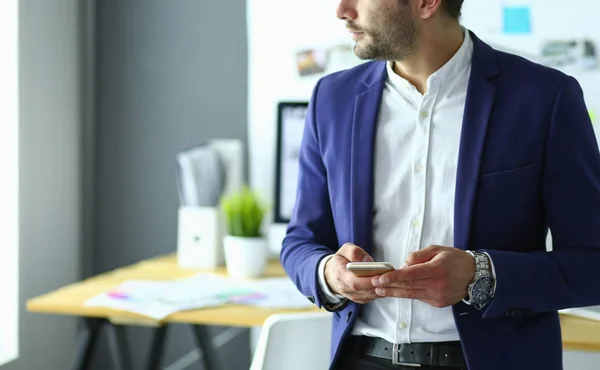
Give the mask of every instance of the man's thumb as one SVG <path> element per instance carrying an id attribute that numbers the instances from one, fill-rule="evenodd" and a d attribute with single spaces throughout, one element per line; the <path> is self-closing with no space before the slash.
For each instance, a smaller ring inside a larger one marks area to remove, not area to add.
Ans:
<path id="1" fill-rule="evenodd" d="M 374 262 L 373 258 L 366 253 L 363 249 L 351 243 L 345 243 L 342 247 L 337 253 L 342 256 L 351 262 Z"/>
<path id="2" fill-rule="evenodd" d="M 414 252 L 409 255 L 406 260 L 406 265 L 409 266 L 413 265 L 427 262 L 431 260 L 439 252 L 437 248 L 433 246 L 431 246 Z"/>

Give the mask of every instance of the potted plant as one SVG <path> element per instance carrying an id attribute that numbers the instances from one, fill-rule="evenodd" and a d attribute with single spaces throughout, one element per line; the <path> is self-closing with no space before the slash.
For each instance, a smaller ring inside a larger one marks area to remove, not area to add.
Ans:
<path id="1" fill-rule="evenodd" d="M 262 233 L 261 228 L 263 220 L 267 210 L 265 205 L 254 191 L 245 186 L 240 191 L 224 196 L 221 200 L 221 204 L 227 233 L 224 237 L 223 242 L 225 261 L 227 268 L 228 275 L 235 278 L 255 278 L 263 275 L 268 259 L 268 247 L 267 240 Z"/>

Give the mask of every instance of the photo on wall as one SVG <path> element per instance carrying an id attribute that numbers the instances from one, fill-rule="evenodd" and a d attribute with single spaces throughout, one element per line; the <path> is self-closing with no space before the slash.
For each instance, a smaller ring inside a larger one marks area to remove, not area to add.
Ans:
<path id="1" fill-rule="evenodd" d="M 327 63 L 328 53 L 326 49 L 309 49 L 307 50 L 303 50 L 296 53 L 296 64 L 298 72 L 301 77 L 324 73 L 326 69 Z"/>
<path id="2" fill-rule="evenodd" d="M 311 49 L 307 49 L 296 52 L 295 58 L 297 73 L 300 77 L 310 77 L 318 75 L 324 75 L 351 68 L 365 62 L 357 57 L 354 52 L 354 46 L 351 44 L 337 44 L 329 47 L 316 47 Z"/>
<path id="3" fill-rule="evenodd" d="M 598 64 L 597 45 L 591 40 L 587 39 L 571 40 L 548 40 L 544 42 L 541 51 L 542 62 L 546 65 L 555 68 L 574 67 L 585 70 L 594 70 L 598 68 Z"/>

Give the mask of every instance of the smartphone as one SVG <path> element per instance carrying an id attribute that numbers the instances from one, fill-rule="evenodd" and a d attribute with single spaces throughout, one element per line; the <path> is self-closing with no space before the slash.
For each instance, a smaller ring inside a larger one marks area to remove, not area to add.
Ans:
<path id="1" fill-rule="evenodd" d="M 346 264 L 346 266 L 355 276 L 364 277 L 379 275 L 387 272 L 392 271 L 395 269 L 392 264 L 385 262 L 351 262 Z"/>

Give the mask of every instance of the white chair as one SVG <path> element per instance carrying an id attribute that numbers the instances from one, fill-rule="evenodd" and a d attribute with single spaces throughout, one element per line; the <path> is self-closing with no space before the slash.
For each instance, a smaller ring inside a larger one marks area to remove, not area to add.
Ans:
<path id="1" fill-rule="evenodd" d="M 275 314 L 265 320 L 256 348 L 251 365 L 249 370 L 319 370 L 328 368 L 330 356 L 332 316 L 331 312 L 317 312 L 313 313 Z"/>

